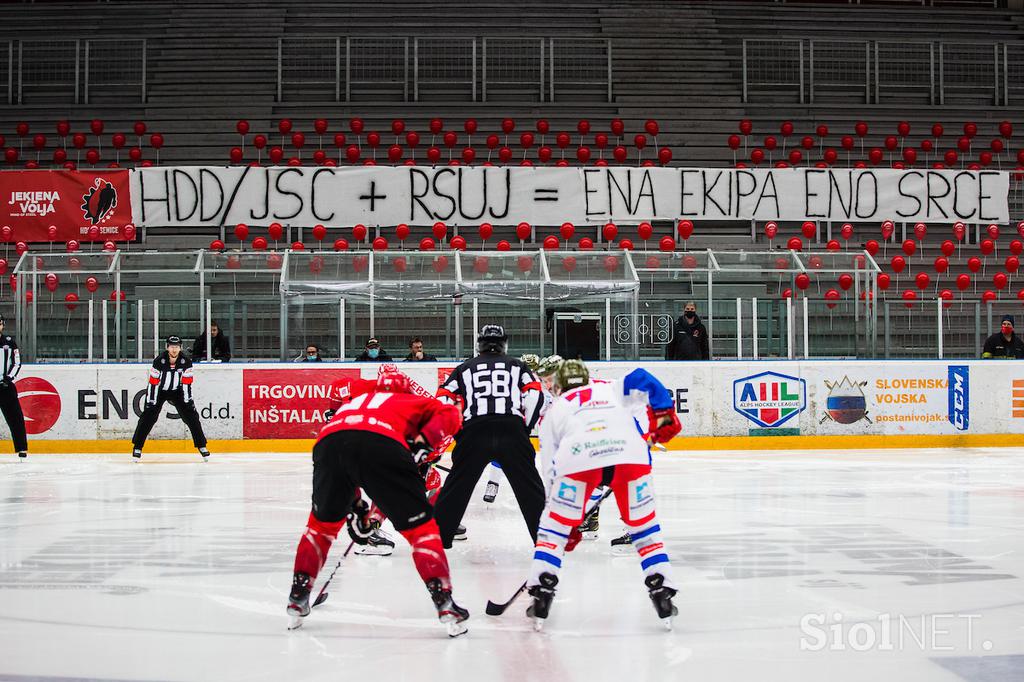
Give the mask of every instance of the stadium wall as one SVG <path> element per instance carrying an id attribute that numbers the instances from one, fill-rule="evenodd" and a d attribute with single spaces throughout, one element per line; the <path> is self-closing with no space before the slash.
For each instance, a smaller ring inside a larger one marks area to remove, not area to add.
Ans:
<path id="1" fill-rule="evenodd" d="M 765 450 L 1024 445 L 1024 363 L 1012 361 L 792 361 L 660 363 L 643 365 L 662 380 L 673 394 L 684 432 L 670 444 L 670 449 Z M 290 364 L 225 365 L 197 365 L 195 397 L 213 450 L 246 452 L 283 451 L 308 452 L 326 406 L 330 383 L 345 375 L 375 376 L 382 365 L 325 363 L 314 366 Z M 26 365 L 17 384 L 25 412 L 32 452 L 129 452 L 129 440 L 143 406 L 148 365 L 103 364 L 95 365 Z M 191 451 L 187 431 L 170 406 L 155 428 L 146 451 Z M 415 382 L 432 392 L 454 365 L 449 363 L 399 364 Z M 594 379 L 620 378 L 638 365 L 624 362 L 590 362 Z"/>

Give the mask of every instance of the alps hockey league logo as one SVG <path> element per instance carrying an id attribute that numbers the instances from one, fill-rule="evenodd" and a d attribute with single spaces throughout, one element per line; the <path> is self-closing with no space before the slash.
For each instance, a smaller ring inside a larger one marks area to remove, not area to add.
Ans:
<path id="1" fill-rule="evenodd" d="M 96 178 L 92 187 L 83 195 L 81 208 L 84 218 L 89 221 L 91 225 L 97 225 L 109 217 L 113 210 L 117 205 L 118 196 L 114 185 L 102 178 Z"/>
<path id="2" fill-rule="evenodd" d="M 863 390 L 867 382 L 855 382 L 850 380 L 848 376 L 844 376 L 839 382 L 825 380 L 824 384 L 830 390 L 826 400 L 825 413 L 819 423 L 831 420 L 839 424 L 852 424 L 863 419 L 869 423 L 873 423 L 868 416 L 866 397 Z"/>
<path id="3" fill-rule="evenodd" d="M 790 420 L 806 408 L 806 383 L 803 379 L 774 372 L 764 372 L 734 380 L 734 409 L 750 421 L 764 428 L 776 428 Z"/>

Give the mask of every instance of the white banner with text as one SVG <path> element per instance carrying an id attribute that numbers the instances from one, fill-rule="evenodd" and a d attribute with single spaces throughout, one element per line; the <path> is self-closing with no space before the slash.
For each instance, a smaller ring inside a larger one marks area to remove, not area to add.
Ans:
<path id="1" fill-rule="evenodd" d="M 925 221 L 986 223 L 1008 221 L 1009 173 L 995 170 L 867 169 L 814 168 L 758 169 L 620 167 L 565 168 L 454 166 L 348 167 L 239 167 L 166 167 L 135 169 L 131 176 L 132 210 L 137 226 L 230 226 L 239 223 L 260 226 L 278 222 L 284 225 L 342 227 L 408 224 L 427 225 L 440 221 L 456 227 L 483 223 L 549 225 L 637 221 L 658 219 L 733 220 Z"/>

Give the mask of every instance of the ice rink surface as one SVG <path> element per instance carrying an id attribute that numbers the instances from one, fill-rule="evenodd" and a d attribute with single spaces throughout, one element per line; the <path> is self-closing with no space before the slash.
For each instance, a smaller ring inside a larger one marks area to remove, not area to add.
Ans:
<path id="1" fill-rule="evenodd" d="M 657 508 L 681 587 L 675 631 L 664 632 L 649 603 L 636 555 L 615 556 L 607 543 L 623 529 L 612 504 L 602 508 L 600 537 L 567 555 L 556 601 L 544 632 L 533 633 L 521 599 L 500 619 L 483 615 L 485 601 L 506 599 L 524 579 L 533 548 L 506 484 L 493 506 L 482 503 L 479 490 L 465 518 L 470 536 L 450 553 L 456 600 L 472 612 L 467 636 L 448 640 L 400 536 L 393 557 L 347 557 L 327 599 L 296 632 L 287 632 L 285 609 L 295 547 L 308 515 L 311 463 L 306 455 L 214 454 L 206 465 L 195 455 L 149 455 L 138 465 L 126 455 L 39 455 L 20 463 L 11 455 L 0 456 L 0 680 L 386 680 L 581 681 L 610 680 L 968 680 L 1002 682 L 1024 679 L 1024 451 L 1000 449 L 749 454 L 745 453 L 656 453 Z M 349 542 L 343 535 L 332 549 L 322 581 Z"/>

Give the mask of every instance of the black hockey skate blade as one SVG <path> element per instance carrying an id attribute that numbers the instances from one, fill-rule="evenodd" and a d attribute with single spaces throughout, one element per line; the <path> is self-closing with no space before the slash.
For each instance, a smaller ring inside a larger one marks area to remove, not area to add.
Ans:
<path id="1" fill-rule="evenodd" d="M 315 607 L 321 605 L 328 598 L 329 592 L 323 592 L 317 596 L 311 607 Z"/>

